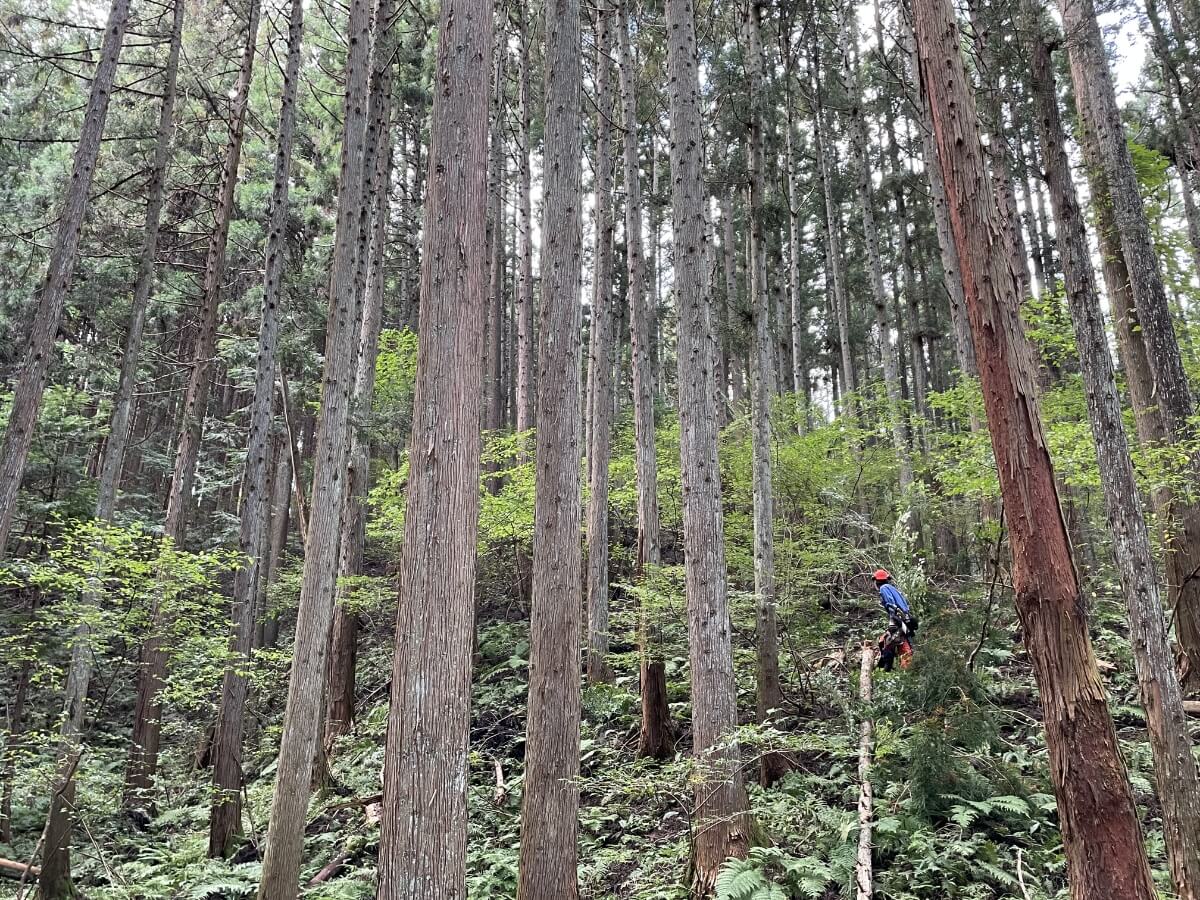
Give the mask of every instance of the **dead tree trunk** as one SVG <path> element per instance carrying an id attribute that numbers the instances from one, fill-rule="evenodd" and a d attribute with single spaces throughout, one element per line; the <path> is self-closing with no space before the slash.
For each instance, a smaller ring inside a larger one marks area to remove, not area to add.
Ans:
<path id="1" fill-rule="evenodd" d="M 209 857 L 228 855 L 241 831 L 242 757 L 243 727 L 248 686 L 246 672 L 252 650 L 259 579 L 263 576 L 260 553 L 270 514 L 271 489 L 272 429 L 280 323 L 279 307 L 283 294 L 283 275 L 286 259 L 289 185 L 303 29 L 303 0 L 293 0 L 289 21 L 288 44 L 280 111 L 266 250 L 264 288 L 257 353 L 254 395 L 251 406 L 247 454 L 241 496 L 239 550 L 245 561 L 234 577 L 230 661 L 225 670 L 213 752 L 214 794 L 210 817 Z"/>
<path id="2" fill-rule="evenodd" d="M 543 218 L 542 291 L 539 322 L 536 452 L 537 463 L 526 766 L 518 888 L 518 900 L 551 897 L 572 900 L 578 896 L 577 857 L 580 695 L 578 637 L 581 629 L 580 466 L 580 360 L 582 312 L 579 300 L 582 247 L 581 33 L 579 0 L 547 0 L 545 7 L 545 173 Z"/>
<path id="3" fill-rule="evenodd" d="M 20 374 L 14 389 L 8 421 L 0 451 L 0 559 L 4 558 L 25 466 L 37 423 L 55 343 L 76 261 L 80 236 L 90 203 L 90 193 L 129 12 L 129 0 L 112 0 L 105 28 L 102 44 L 74 157 L 71 179 L 67 187 L 48 268 L 38 293 L 38 304 L 27 348 L 18 370 Z"/>
<path id="4" fill-rule="evenodd" d="M 202 279 L 201 320 L 198 327 L 182 414 L 183 420 L 179 435 L 164 524 L 164 534 L 177 548 L 183 546 L 214 362 L 219 308 L 225 273 L 225 257 L 243 141 L 261 6 L 260 0 L 251 0 L 239 72 L 230 103 L 230 135 L 222 165 L 213 231 L 209 238 Z M 141 649 L 131 750 L 125 774 L 125 804 L 131 807 L 147 801 L 156 777 L 161 728 L 162 707 L 158 696 L 167 673 L 168 662 L 162 634 L 167 625 L 161 605 L 156 602 L 149 634 Z"/>
<path id="5" fill-rule="evenodd" d="M 956 243 L 963 263 L 964 287 L 981 375 L 983 391 L 1010 531 L 1016 604 L 1042 697 L 1051 776 L 1056 793 L 1073 898 L 1113 897 L 1149 900 L 1156 895 L 1143 847 L 1141 830 L 1088 633 L 1084 607 L 1038 409 L 1037 370 L 1018 315 L 1020 277 L 1013 269 L 994 196 L 979 187 L 987 183 L 976 113 L 960 50 L 960 37 L 950 0 L 914 0 L 913 13 L 922 82 L 930 97 L 938 160 L 946 185 Z"/>
<path id="6" fill-rule="evenodd" d="M 872 699 L 872 677 L 876 655 L 874 645 L 868 640 L 862 645 L 861 655 L 859 693 L 861 708 L 858 771 L 859 784 L 858 817 L 859 828 L 857 858 L 855 874 L 856 900 L 871 900 L 873 893 L 872 831 L 873 817 L 873 787 L 871 779 L 871 768 L 874 749 Z"/>
<path id="7" fill-rule="evenodd" d="M 692 866 L 694 891 L 704 896 L 712 891 L 719 867 L 731 856 L 743 856 L 748 848 L 747 796 L 740 773 L 740 752 L 731 739 L 737 721 L 720 486 L 714 394 L 711 295 L 705 251 L 703 132 L 693 0 L 666 0 L 665 9 L 668 38 L 668 68 L 676 295 L 679 299 L 678 374 L 686 582 L 693 703 L 693 734 L 697 771 L 694 777 L 695 817 Z"/>
<path id="8" fill-rule="evenodd" d="M 327 651 L 333 608 L 349 435 L 348 425 L 356 372 L 362 285 L 357 283 L 355 253 L 364 212 L 364 151 L 368 114 L 370 8 L 366 0 L 354 0 L 350 5 L 343 132 L 339 181 L 339 201 L 335 229 L 325 361 L 314 462 L 311 510 L 297 618 L 293 661 L 258 900 L 288 900 L 296 896 L 315 755 L 319 742 Z"/>
<path id="9" fill-rule="evenodd" d="M 1129 612 L 1131 644 L 1148 726 L 1172 879 L 1180 900 L 1195 900 L 1200 894 L 1200 834 L 1194 826 L 1200 819 L 1200 786 L 1179 684 L 1173 663 L 1150 543 L 1130 456 L 1084 224 L 1070 173 L 1065 134 L 1059 115 L 1051 55 L 1046 43 L 1036 32 L 1030 42 L 1036 120 L 1042 146 L 1061 257 L 1103 487 L 1114 552 Z M 1031 9 L 1030 25 L 1037 29 L 1036 9 Z"/>

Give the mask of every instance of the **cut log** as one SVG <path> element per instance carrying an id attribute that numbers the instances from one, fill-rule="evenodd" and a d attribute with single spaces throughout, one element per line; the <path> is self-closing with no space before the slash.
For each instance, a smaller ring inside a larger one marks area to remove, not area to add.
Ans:
<path id="1" fill-rule="evenodd" d="M 858 813 L 860 827 L 855 877 L 856 885 L 856 900 L 873 900 L 872 839 L 873 795 L 870 773 L 873 750 L 873 721 L 870 714 L 872 676 L 875 660 L 875 646 L 871 641 L 865 641 L 862 646 L 860 676 L 860 699 L 862 706 L 858 771 L 860 782 Z"/>
<path id="2" fill-rule="evenodd" d="M 36 877 L 40 875 L 40 870 L 38 867 L 15 861 L 4 858 L 0 858 L 0 875 L 15 877 L 29 876 Z"/>

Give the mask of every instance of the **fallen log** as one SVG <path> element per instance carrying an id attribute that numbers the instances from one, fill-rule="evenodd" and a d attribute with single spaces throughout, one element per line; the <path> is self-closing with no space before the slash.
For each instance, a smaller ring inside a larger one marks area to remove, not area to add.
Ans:
<path id="1" fill-rule="evenodd" d="M 341 872 L 351 857 L 351 852 L 348 850 L 344 850 L 338 854 L 325 866 L 308 882 L 307 886 L 312 887 L 325 882 L 332 878 Z"/>
<path id="2" fill-rule="evenodd" d="M 0 858 L 0 874 L 15 878 L 25 876 L 31 876 L 36 877 L 40 875 L 40 868 L 23 863 L 3 858 Z"/>

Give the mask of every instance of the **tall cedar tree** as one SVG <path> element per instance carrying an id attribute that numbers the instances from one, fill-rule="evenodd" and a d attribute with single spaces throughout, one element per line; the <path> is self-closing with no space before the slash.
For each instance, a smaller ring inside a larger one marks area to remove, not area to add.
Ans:
<path id="1" fill-rule="evenodd" d="M 577 857 L 580 695 L 579 642 L 582 622 L 580 522 L 580 398 L 582 210 L 581 37 L 579 0 L 547 0 L 545 11 L 545 104 L 542 293 L 539 311 L 535 498 L 528 714 L 518 889 L 518 900 L 571 900 L 578 896 Z"/>
<path id="2" fill-rule="evenodd" d="M 930 98 L 939 167 L 944 177 L 990 429 L 1010 531 L 1015 601 L 1042 698 L 1051 775 L 1056 795 L 1073 898 L 1117 897 L 1150 900 L 1155 896 L 1136 811 L 1087 629 L 1086 614 L 1039 415 L 1035 365 L 1018 314 L 1020 280 L 1012 265 L 994 196 L 984 187 L 988 182 L 979 135 L 979 124 L 960 49 L 960 34 L 949 0 L 913 0 L 913 14 L 922 86 Z"/>
<path id="3" fill-rule="evenodd" d="M 379 867 L 379 900 L 422 900 L 433 897 L 461 900 L 466 897 L 466 803 L 481 444 L 479 426 L 482 413 L 484 329 L 488 291 L 485 232 L 489 94 L 477 81 L 492 51 L 492 0 L 444 0 L 440 14 L 431 124 L 430 172 L 423 233 L 419 345 L 403 552 L 386 753 Z"/>
<path id="4" fill-rule="evenodd" d="M 1113 549 L 1128 607 L 1132 650 L 1146 716 L 1173 884 L 1180 900 L 1196 900 L 1200 891 L 1200 831 L 1194 826 L 1200 819 L 1200 786 L 1179 682 L 1173 664 L 1152 552 L 1130 456 L 1083 219 L 1071 175 L 1064 130 L 1058 110 L 1052 54 L 1030 16 L 1030 46 L 1036 124 L 1039 133 L 1065 279 L 1066 293 L 1074 327 L 1113 544 Z"/>
<path id="5" fill-rule="evenodd" d="M 284 266 L 286 260 L 289 187 L 303 31 L 303 0 L 293 0 L 289 18 L 287 48 L 269 212 L 263 295 L 240 516 L 239 551 L 246 561 L 234 575 L 230 660 L 224 673 L 213 755 L 213 800 L 210 818 L 209 856 L 227 855 L 241 830 L 242 760 L 242 736 L 248 687 L 246 673 L 253 642 L 259 579 L 263 577 L 260 552 L 268 524 L 271 496 L 272 431 Z"/>
<path id="6" fill-rule="evenodd" d="M 775 358 L 766 274 L 764 223 L 764 92 L 761 35 L 763 3 L 755 0 L 747 5 L 744 26 L 746 38 L 750 102 L 749 148 L 750 292 L 754 337 L 751 350 L 752 396 L 751 413 L 753 504 L 754 572 L 757 651 L 757 711 L 759 723 L 768 724 L 774 711 L 782 707 L 776 610 L 776 586 L 774 552 L 774 499 L 772 486 L 771 405 L 775 390 Z M 787 771 L 786 759 L 779 753 L 765 753 L 760 762 L 760 780 L 765 786 L 773 783 Z"/>
<path id="7" fill-rule="evenodd" d="M 638 523 L 638 570 L 643 574 L 660 563 L 660 521 L 657 497 L 657 470 L 654 409 L 654 375 L 651 357 L 652 308 L 646 286 L 646 270 L 643 246 L 643 210 L 639 147 L 637 79 L 630 32 L 632 28 L 631 0 L 619 0 L 620 20 L 617 26 L 623 143 L 627 285 L 626 301 L 629 313 L 634 417 Z M 667 694 L 665 662 L 652 650 L 649 604 L 643 602 L 639 618 L 641 721 L 638 755 L 666 759 L 675 750 Z"/>
<path id="8" fill-rule="evenodd" d="M 39 290 L 37 307 L 27 348 L 18 370 L 20 376 L 14 389 L 8 421 L 0 451 L 0 561 L 4 558 L 26 462 L 41 408 L 48 372 L 53 360 L 54 347 L 77 257 L 80 237 L 91 198 L 90 194 L 129 12 L 129 0 L 113 0 L 109 10 L 98 62 L 92 80 L 87 106 L 74 156 L 71 178 L 65 195 L 47 271 Z"/>
<path id="9" fill-rule="evenodd" d="M 599 0 L 595 15 L 596 29 L 595 75 L 596 91 L 595 201 L 595 241 L 590 360 L 591 381 L 590 442 L 587 451 L 589 482 L 587 517 L 587 675 L 589 683 L 608 682 L 613 676 L 607 660 L 609 637 L 609 478 L 614 400 L 613 364 L 616 325 L 613 298 L 613 245 L 615 224 L 613 194 L 614 170 L 612 130 L 613 96 L 612 36 L 614 11 L 611 0 Z"/>
<path id="10" fill-rule="evenodd" d="M 1116 100 L 1115 90 L 1092 0 L 1059 0 L 1079 114 L 1093 137 L 1116 228 L 1153 379 L 1154 397 L 1172 439 L 1181 443 L 1191 441 L 1193 404 L 1156 252 Z M 1200 510 L 1182 506 L 1176 510 L 1178 536 L 1173 543 L 1168 579 L 1175 608 L 1178 638 L 1185 656 L 1184 673 L 1185 685 L 1200 684 L 1200 577 Z M 1193 471 L 1200 475 L 1200 459 L 1192 459 Z"/>
<path id="11" fill-rule="evenodd" d="M 360 216 L 356 266 L 356 289 L 364 291 L 353 396 L 358 420 L 352 427 L 338 568 L 339 579 L 350 579 L 361 574 L 366 532 L 366 503 L 370 474 L 370 445 L 362 423 L 369 417 L 375 386 L 379 339 L 382 327 L 390 178 L 392 164 L 391 99 L 395 47 L 392 22 L 396 5 L 390 0 L 377 0 L 374 13 L 372 57 L 364 165 L 364 198 Z M 357 614 L 346 603 L 348 588 L 339 587 L 331 634 L 323 750 L 328 756 L 337 737 L 349 731 L 355 715 L 355 680 L 359 623 Z"/>
<path id="12" fill-rule="evenodd" d="M 352 0 L 349 14 L 338 210 L 335 227 L 325 361 L 314 463 L 312 495 L 291 672 L 259 894 L 260 900 L 288 900 L 296 895 L 302 856 L 305 824 L 316 750 L 319 744 L 327 652 L 331 626 L 346 474 L 349 417 L 356 372 L 362 290 L 356 279 L 355 250 L 359 236 L 364 203 L 364 147 L 368 114 L 370 19 L 368 0 Z"/>
<path id="13" fill-rule="evenodd" d="M 237 80 L 232 91 L 229 110 L 229 137 L 222 163 L 213 230 L 209 236 L 201 282 L 200 316 L 183 404 L 182 418 L 164 521 L 164 535 L 178 548 L 183 548 L 216 354 L 217 326 L 225 276 L 227 247 L 244 136 L 261 10 L 261 0 L 250 0 Z M 125 773 L 125 804 L 131 808 L 154 802 L 152 792 L 157 771 L 163 712 L 160 694 L 167 674 L 168 656 L 163 633 L 169 625 L 163 605 L 156 598 L 149 635 L 141 646 L 130 754 Z"/>
<path id="14" fill-rule="evenodd" d="M 706 237 L 702 110 L 693 0 L 666 0 L 673 228 L 675 251 L 675 291 L 679 305 L 678 371 L 685 566 L 696 771 L 693 781 L 695 808 L 693 855 L 693 887 L 698 894 L 711 894 L 719 868 L 730 857 L 744 856 L 748 849 L 747 796 L 740 770 L 740 752 L 731 734 L 738 724 L 728 603 L 714 377 L 715 351 Z"/>

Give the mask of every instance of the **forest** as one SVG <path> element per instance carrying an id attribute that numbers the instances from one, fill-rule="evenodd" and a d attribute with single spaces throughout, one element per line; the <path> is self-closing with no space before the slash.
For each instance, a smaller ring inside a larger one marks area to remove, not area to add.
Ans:
<path id="1" fill-rule="evenodd" d="M 0 0 L 0 897 L 22 900 L 602 900 L 1200 900 L 1200 184 L 1200 2 L 1172 0 Z"/>

